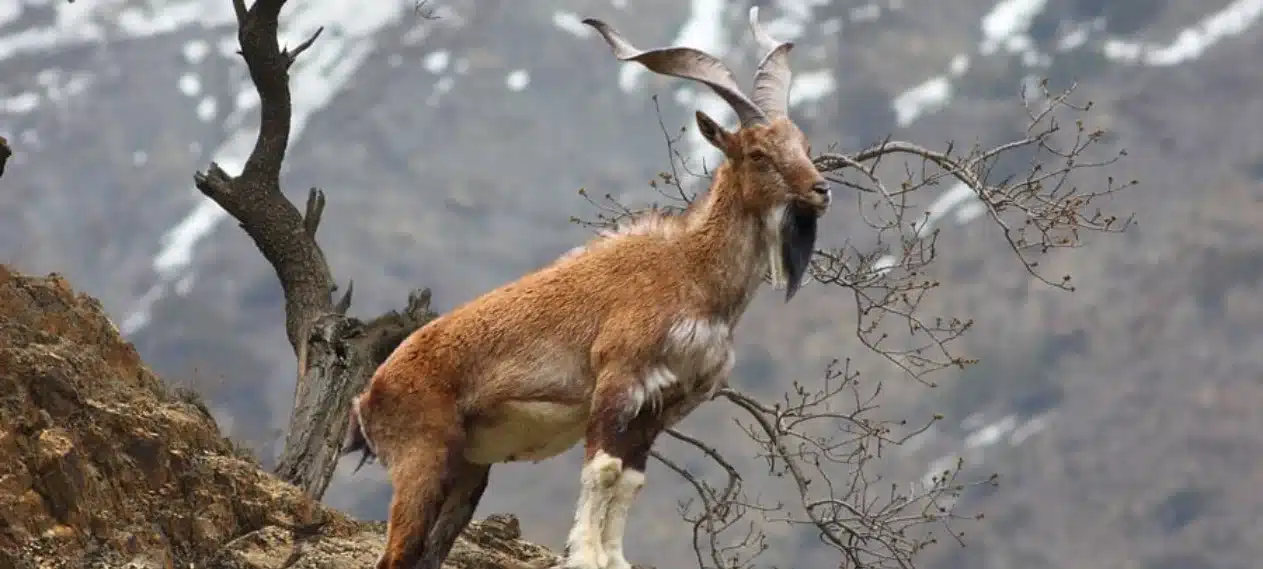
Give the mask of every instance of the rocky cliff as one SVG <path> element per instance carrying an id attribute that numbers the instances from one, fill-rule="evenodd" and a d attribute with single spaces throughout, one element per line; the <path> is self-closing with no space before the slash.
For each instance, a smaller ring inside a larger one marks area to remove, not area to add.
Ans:
<path id="1" fill-rule="evenodd" d="M 143 569 L 181 567 L 247 569 L 294 567 L 370 567 L 384 545 L 384 524 L 358 521 L 320 504 L 261 469 L 254 457 L 221 435 L 218 426 L 195 392 L 166 384 L 146 367 L 131 344 L 124 341 L 95 298 L 76 293 L 61 276 L 34 277 L 17 274 L 0 264 L 0 567 L 61 569 L 96 567 Z M 449 558 L 449 567 L 546 567 L 556 560 L 550 550 L 521 540 L 516 517 L 496 515 L 472 524 Z"/>

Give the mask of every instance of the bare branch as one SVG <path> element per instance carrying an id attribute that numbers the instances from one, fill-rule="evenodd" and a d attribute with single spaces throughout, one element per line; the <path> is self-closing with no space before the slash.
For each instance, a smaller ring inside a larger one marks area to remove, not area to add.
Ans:
<path id="1" fill-rule="evenodd" d="M 306 40 L 299 44 L 292 52 L 287 49 L 282 50 L 282 54 L 287 58 L 286 66 L 287 68 L 291 66 L 300 54 L 308 49 L 313 44 L 323 31 L 324 27 L 321 26 Z"/>
<path id="2" fill-rule="evenodd" d="M 435 9 L 427 7 L 428 0 L 419 0 L 414 5 L 414 13 L 424 20 L 435 20 L 439 19 Z"/>
<path id="3" fill-rule="evenodd" d="M 207 174 L 197 173 L 194 178 L 197 188 L 233 215 L 276 271 L 286 298 L 286 335 L 301 360 L 306 350 L 302 347 L 309 324 L 334 306 L 330 296 L 334 282 L 322 251 L 313 239 L 324 197 L 315 189 L 308 205 L 309 216 L 307 223 L 282 192 L 279 181 L 280 168 L 285 156 L 290 127 L 291 103 L 288 81 L 289 61 L 279 48 L 277 40 L 277 20 L 283 0 L 259 0 L 247 11 L 242 0 L 234 0 L 240 26 L 238 36 L 243 55 L 261 100 L 261 127 L 256 143 L 240 175 L 234 178 L 213 162 Z"/>
<path id="4" fill-rule="evenodd" d="M 303 218 L 305 231 L 310 238 L 314 239 L 321 219 L 326 202 L 323 192 L 318 189 L 313 187 L 310 191 L 306 206 L 306 213 Z"/>
<path id="5" fill-rule="evenodd" d="M 855 153 L 825 152 L 813 160 L 832 182 L 855 190 L 856 211 L 874 237 L 862 246 L 846 243 L 814 252 L 810 273 L 817 283 L 846 288 L 854 298 L 853 327 L 859 342 L 905 375 L 931 387 L 930 374 L 953 367 L 962 368 L 977 361 L 955 353 L 953 343 L 972 328 L 972 320 L 923 313 L 922 303 L 941 283 L 928 276 L 928 268 L 938 257 L 939 222 L 948 210 L 936 203 L 922 210 L 920 195 L 945 182 L 951 186 L 939 199 L 963 203 L 1000 229 L 1005 243 L 1030 276 L 1057 289 L 1073 290 L 1068 275 L 1049 278 L 1040 272 L 1037 257 L 1059 248 L 1078 247 L 1085 232 L 1118 233 L 1130 226 L 1132 220 L 1102 213 L 1095 202 L 1135 183 L 1116 184 L 1111 177 L 1081 189 L 1084 173 L 1114 164 L 1125 152 L 1102 159 L 1090 159 L 1105 133 L 1085 128 L 1083 119 L 1068 121 L 1062 115 L 1085 112 L 1092 107 L 1071 102 L 1074 87 L 1052 94 L 1042 82 L 1040 98 L 1022 100 L 1029 124 L 1020 138 L 989 148 L 929 148 L 910 142 L 887 140 Z M 713 447 L 677 430 L 667 433 L 713 463 L 717 484 L 657 451 L 654 456 L 688 483 L 696 497 L 680 507 L 685 519 L 693 524 L 698 567 L 724 569 L 746 566 L 766 548 L 763 535 L 750 518 L 811 528 L 823 543 L 839 551 L 845 568 L 911 568 L 915 557 L 943 532 L 962 544 L 953 507 L 968 487 L 996 483 L 996 476 L 962 482 L 963 461 L 918 482 L 884 484 L 874 466 L 885 451 L 927 431 L 941 416 L 917 425 L 872 419 L 884 387 L 879 381 L 862 388 L 849 358 L 843 366 L 831 365 L 813 388 L 797 382 L 774 405 L 729 387 L 717 395 L 740 409 L 744 419 L 738 422 L 768 468 L 768 479 L 787 478 L 796 503 L 764 503 L 744 495 L 741 470 Z M 684 188 L 675 160 L 685 163 L 659 114 L 659 123 L 666 140 L 671 168 L 649 183 L 668 203 L 632 209 L 607 195 L 600 202 L 581 192 L 598 210 L 596 221 L 574 220 L 597 229 L 616 225 L 633 216 L 678 214 L 697 202 Z M 996 178 L 996 164 L 1018 151 L 1036 155 L 1028 172 Z M 900 169 L 904 178 L 894 185 L 887 178 L 891 170 Z M 1073 121 L 1073 130 L 1060 126 Z"/>
<path id="6" fill-rule="evenodd" d="M 333 310 L 334 313 L 345 316 L 351 303 L 352 298 L 354 281 L 352 280 L 348 282 L 347 289 L 343 295 L 338 301 Z"/>
<path id="7" fill-rule="evenodd" d="M 930 386 L 929 374 L 952 367 L 960 368 L 974 361 L 955 354 L 949 346 L 969 330 L 973 321 L 946 316 L 923 316 L 917 309 L 939 282 L 926 276 L 926 270 L 937 258 L 938 222 L 944 211 L 919 210 L 914 196 L 944 182 L 954 182 L 972 195 L 968 202 L 976 205 L 1001 231 L 1006 244 L 1029 274 L 1044 283 L 1063 290 L 1074 290 L 1069 276 L 1048 277 L 1039 271 L 1037 257 L 1056 249 L 1078 247 L 1085 232 L 1112 233 L 1124 231 L 1132 221 L 1103 213 L 1095 206 L 1098 200 L 1136 183 L 1117 184 L 1107 178 L 1104 187 L 1087 192 L 1071 183 L 1072 175 L 1114 164 L 1125 152 L 1100 161 L 1087 158 L 1105 134 L 1102 130 L 1090 131 L 1077 119 L 1073 133 L 1062 130 L 1060 116 L 1068 112 L 1085 112 L 1092 107 L 1071 102 L 1074 86 L 1054 94 L 1041 82 L 1042 96 L 1035 102 L 1021 98 L 1029 120 L 1024 137 L 987 149 L 974 148 L 962 154 L 950 143 L 945 150 L 934 150 L 909 142 L 887 140 L 853 154 L 823 153 L 813 162 L 834 181 L 856 190 L 857 211 L 876 239 L 862 249 L 848 243 L 815 251 L 809 272 L 817 283 L 848 288 L 855 299 L 855 334 L 863 344 L 909 376 Z M 599 210 L 595 221 L 574 220 L 588 226 L 607 227 L 642 214 L 669 214 L 691 207 L 694 196 L 683 191 L 660 194 L 679 205 L 653 203 L 650 207 L 635 210 L 607 196 L 601 204 L 587 197 Z M 1034 150 L 1044 157 L 1021 179 L 993 180 L 992 171 L 999 158 L 1022 150 Z M 920 161 L 917 167 L 904 163 L 905 178 L 895 187 L 883 180 L 877 169 L 887 158 L 901 155 Z M 674 139 L 667 139 L 673 172 L 660 175 L 682 189 L 675 168 Z M 846 180 L 841 175 L 855 171 L 863 181 Z"/>

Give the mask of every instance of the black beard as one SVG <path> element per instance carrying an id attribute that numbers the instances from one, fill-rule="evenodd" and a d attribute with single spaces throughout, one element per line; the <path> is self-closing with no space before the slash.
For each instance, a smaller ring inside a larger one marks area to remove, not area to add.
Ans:
<path id="1" fill-rule="evenodd" d="M 781 261 L 787 281 L 785 302 L 789 302 L 800 288 L 814 250 L 814 244 L 816 240 L 818 219 L 813 209 L 808 205 L 792 200 L 787 206 L 780 226 L 781 248 Z"/>

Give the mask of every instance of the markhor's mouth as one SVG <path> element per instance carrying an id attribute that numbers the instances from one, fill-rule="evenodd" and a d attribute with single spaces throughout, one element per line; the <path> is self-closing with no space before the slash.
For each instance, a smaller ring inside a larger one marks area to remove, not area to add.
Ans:
<path id="1" fill-rule="evenodd" d="M 800 288 L 814 250 L 814 244 L 816 240 L 818 219 L 820 213 L 817 208 L 802 202 L 793 201 L 788 204 L 780 226 L 781 248 L 781 261 L 787 281 L 785 302 L 789 302 Z"/>

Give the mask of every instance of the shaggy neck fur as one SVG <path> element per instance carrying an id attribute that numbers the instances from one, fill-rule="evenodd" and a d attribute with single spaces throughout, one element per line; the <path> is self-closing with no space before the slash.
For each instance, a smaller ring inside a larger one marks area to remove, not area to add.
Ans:
<path id="1" fill-rule="evenodd" d="M 692 249 L 699 275 L 713 290 L 718 291 L 712 309 L 734 326 L 757 290 L 769 266 L 777 266 L 780 243 L 778 227 L 785 208 L 779 205 L 772 208 L 752 208 L 740 195 L 744 189 L 737 186 L 739 182 L 727 162 L 714 171 L 714 180 L 703 201 L 695 212 L 691 212 L 687 227 L 688 236 L 681 240 Z M 777 278 L 780 271 L 773 270 L 774 285 L 784 281 Z"/>

